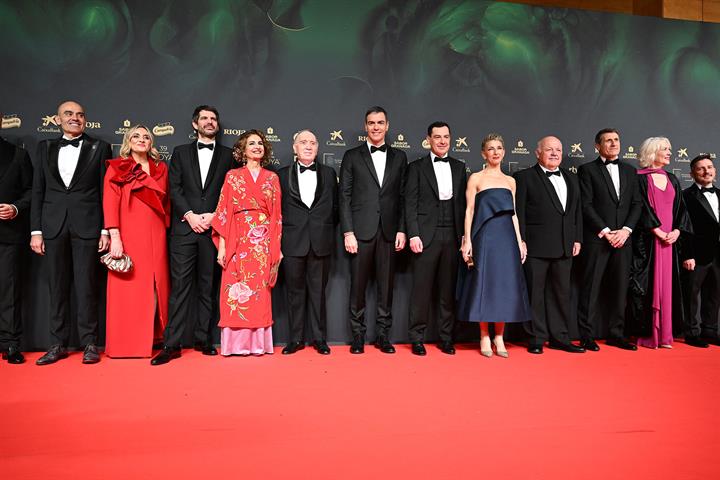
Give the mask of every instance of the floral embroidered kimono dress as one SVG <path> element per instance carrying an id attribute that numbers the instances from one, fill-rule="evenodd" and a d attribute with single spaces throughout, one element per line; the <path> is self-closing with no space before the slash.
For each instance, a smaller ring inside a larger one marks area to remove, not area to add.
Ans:
<path id="1" fill-rule="evenodd" d="M 220 291 L 220 301 L 221 355 L 259 355 L 273 352 L 271 289 L 276 281 L 280 254 L 281 218 L 281 193 L 277 174 L 262 168 L 256 178 L 246 167 L 228 171 L 220 195 L 218 205 L 212 222 L 213 238 L 217 245 L 220 236 L 224 238 L 226 247 L 225 266 L 223 270 Z"/>

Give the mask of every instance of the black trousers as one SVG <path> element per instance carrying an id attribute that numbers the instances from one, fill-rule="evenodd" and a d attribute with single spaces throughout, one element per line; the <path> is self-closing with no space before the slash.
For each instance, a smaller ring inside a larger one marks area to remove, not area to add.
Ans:
<path id="1" fill-rule="evenodd" d="M 441 341 L 446 342 L 452 341 L 452 331 L 456 317 L 455 302 L 455 290 L 457 278 L 458 262 L 458 243 L 453 227 L 437 227 L 432 243 L 419 254 L 413 254 L 413 261 L 412 266 L 413 276 L 409 317 L 409 342 L 423 342 L 431 308 L 431 303 L 434 292 L 438 300 L 438 333 Z"/>
<path id="2" fill-rule="evenodd" d="M 327 337 L 327 319 L 325 289 L 329 278 L 330 255 L 316 256 L 311 250 L 305 257 L 287 256 L 282 259 L 282 267 L 286 285 L 288 304 L 288 314 L 290 341 L 300 342 L 304 341 L 304 327 L 309 316 L 313 341 L 325 341 Z"/>
<path id="3" fill-rule="evenodd" d="M 608 338 L 622 338 L 625 334 L 625 313 L 632 255 L 632 246 L 629 239 L 621 249 L 612 248 L 607 242 L 601 243 L 587 243 L 582 246 L 584 250 L 580 258 L 582 282 L 579 290 L 578 309 L 578 326 L 581 339 L 593 339 L 597 337 L 598 327 L 601 323 L 603 312 L 608 322 Z"/>
<path id="4" fill-rule="evenodd" d="M 379 227 L 373 239 L 366 241 L 358 241 L 358 252 L 351 257 L 350 315 L 350 323 L 353 336 L 360 335 L 364 336 L 367 330 L 364 316 L 365 312 L 365 297 L 367 285 L 374 270 L 377 286 L 377 313 L 376 328 L 378 336 L 388 336 L 392 323 L 392 304 L 394 280 L 395 260 L 394 241 L 388 242 L 383 236 L 382 232 Z"/>
<path id="5" fill-rule="evenodd" d="M 528 285 L 528 290 L 533 317 L 532 321 L 525 325 L 530 336 L 529 345 L 542 345 L 545 341 L 552 340 L 564 343 L 569 342 L 568 325 L 570 317 L 570 304 L 572 257 L 553 259 L 528 257 L 523 265 Z"/>
<path id="6" fill-rule="evenodd" d="M 685 317 L 687 322 L 685 334 L 689 336 L 701 336 L 711 338 L 718 338 L 718 317 L 720 309 L 720 257 L 716 257 L 713 262 L 706 265 L 696 265 L 694 272 L 682 269 L 682 284 L 685 292 L 684 299 L 686 311 Z"/>
<path id="7" fill-rule="evenodd" d="M 168 323 L 164 333 L 164 345 L 173 348 L 181 347 L 186 329 L 190 325 L 194 325 L 194 344 L 212 344 L 214 327 L 217 323 L 218 313 L 218 296 L 219 274 L 216 261 L 217 251 L 209 234 L 199 234 L 192 232 L 183 236 L 179 235 L 171 236 L 170 243 L 170 259 L 171 291 L 169 299 Z M 195 313 L 196 317 L 192 319 L 190 313 Z"/>
<path id="8" fill-rule="evenodd" d="M 50 335 L 52 344 L 68 345 L 70 337 L 69 305 L 70 301 L 70 285 L 74 283 L 77 303 L 77 325 L 80 342 L 84 345 L 97 343 L 98 329 L 98 296 L 101 286 L 100 266 L 98 248 L 99 237 L 88 239 L 78 237 L 66 223 L 57 237 L 45 240 L 45 255 L 44 264 L 48 273 L 50 299 L 49 312 Z"/>
<path id="9" fill-rule="evenodd" d="M 21 302 L 20 257 L 27 247 L 23 245 L 0 243 L 0 289 L 0 349 L 6 350 L 10 347 L 19 348 L 22 331 Z"/>

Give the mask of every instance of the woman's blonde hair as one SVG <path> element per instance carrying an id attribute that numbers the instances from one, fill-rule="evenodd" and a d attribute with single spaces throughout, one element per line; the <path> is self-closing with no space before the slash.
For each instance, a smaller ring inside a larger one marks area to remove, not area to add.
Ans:
<path id="1" fill-rule="evenodd" d="M 154 146 L 154 137 L 150 129 L 146 125 L 138 124 L 133 126 L 125 133 L 120 151 L 120 157 L 126 158 L 130 156 L 131 152 L 130 143 L 130 139 L 135 132 L 140 129 L 146 130 L 150 138 L 150 148 L 148 152 L 148 157 L 152 159 L 157 163 L 160 159 L 160 155 L 158 151 Z"/>
<path id="2" fill-rule="evenodd" d="M 671 144 L 668 138 L 664 137 L 650 137 L 643 141 L 639 148 L 638 159 L 640 167 L 645 168 L 651 167 L 655 160 L 657 152 L 660 150 L 662 144 L 666 142 L 671 149 Z"/>

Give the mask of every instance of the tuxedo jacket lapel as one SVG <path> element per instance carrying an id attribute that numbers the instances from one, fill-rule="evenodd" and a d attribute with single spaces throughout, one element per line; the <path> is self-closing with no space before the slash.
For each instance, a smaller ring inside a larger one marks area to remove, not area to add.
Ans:
<path id="1" fill-rule="evenodd" d="M 219 161 L 220 151 L 219 144 L 220 143 L 216 142 L 211 161 L 206 178 L 205 182 L 202 186 L 203 191 L 210 185 L 217 169 Z M 199 167 L 199 159 L 195 162 L 198 167 L 198 178 L 202 181 L 200 174 Z M 193 150 L 195 156 L 197 157 L 197 148 L 191 150 Z"/>
<path id="2" fill-rule="evenodd" d="M 204 191 L 204 186 L 202 183 L 202 179 L 199 164 L 199 160 L 197 148 L 197 142 L 195 142 L 190 150 L 190 169 L 192 173 L 192 177 L 201 191 Z M 208 180 L 210 176 L 210 172 L 208 172 Z M 213 159 L 214 161 L 215 154 L 213 154 Z"/>
<path id="3" fill-rule="evenodd" d="M 375 168 L 372 158 L 366 144 L 361 149 L 361 155 L 365 164 L 369 170 L 377 185 L 381 187 Z M 386 174 L 387 172 L 387 167 L 390 162 L 390 152 L 388 151 L 387 159 L 386 164 Z"/>
<path id="4" fill-rule="evenodd" d="M 86 136 L 83 140 L 80 153 L 78 159 L 77 165 L 73 174 L 70 184 L 68 188 L 72 188 L 90 165 L 95 157 L 95 153 L 97 152 L 97 141 L 89 140 Z"/>
<path id="5" fill-rule="evenodd" d="M 305 205 L 302 201 L 299 188 L 298 169 L 296 160 L 289 166 L 288 176 L 289 180 L 290 196 L 294 199 L 301 205 Z"/>
<path id="6" fill-rule="evenodd" d="M 65 186 L 59 172 L 58 160 L 59 154 L 59 139 L 48 142 L 48 150 L 47 154 L 48 160 L 48 168 L 50 172 L 55 178 L 59 185 Z"/>
<path id="7" fill-rule="evenodd" d="M 714 222 L 718 224 L 718 219 L 716 218 L 711 206 L 709 202 L 703 193 L 698 189 L 697 185 L 693 185 L 693 192 L 698 201 Z M 720 195 L 717 192 L 716 195 Z"/>
<path id="8" fill-rule="evenodd" d="M 608 190 L 609 196 L 613 199 L 615 203 L 619 203 L 619 199 L 617 194 L 611 177 L 606 167 L 601 159 L 598 159 L 596 165 L 598 169 L 600 174 L 604 181 Z M 619 182 L 620 192 L 622 195 L 622 189 L 624 182 L 621 177 L 622 177 L 622 171 L 618 165 L 618 177 L 620 180 Z"/>
<path id="9" fill-rule="evenodd" d="M 432 189 L 434 193 L 436 198 L 439 198 L 439 194 L 437 178 L 433 167 L 431 158 L 429 155 L 419 160 L 421 162 L 421 170 L 426 178 Z"/>
<path id="10" fill-rule="evenodd" d="M 565 214 L 565 210 L 564 210 L 557 194 L 554 187 L 549 179 L 545 173 L 537 163 L 534 168 L 536 172 L 539 177 L 541 183 L 543 184 L 550 199 L 555 208 L 563 215 Z M 566 184 L 570 183 L 565 178 Z M 568 193 L 569 191 L 569 185 L 567 185 Z M 567 203 L 569 205 L 569 197 Z"/>
<path id="11" fill-rule="evenodd" d="M 321 170 L 318 164 L 316 158 L 316 169 L 315 174 L 316 172 L 317 181 L 314 198 L 311 207 L 315 205 L 318 201 L 320 197 L 323 190 L 323 181 L 324 183 L 323 177 L 321 174 Z"/>

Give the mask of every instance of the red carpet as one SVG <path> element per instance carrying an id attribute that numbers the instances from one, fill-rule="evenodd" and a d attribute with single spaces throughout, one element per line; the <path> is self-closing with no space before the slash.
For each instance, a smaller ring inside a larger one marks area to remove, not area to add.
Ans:
<path id="1" fill-rule="evenodd" d="M 370 346 L 362 356 L 350 356 L 347 346 L 335 346 L 330 357 L 323 357 L 308 348 L 292 356 L 273 355 L 260 358 L 210 358 L 189 350 L 167 366 L 151 367 L 148 360 L 104 360 L 98 365 L 82 366 L 80 352 L 52 366 L 35 367 L 39 353 L 29 354 L 26 365 L 0 364 L 0 471 L 4 479 L 174 479 L 215 477 L 241 479 L 309 478 L 326 479 L 417 479 L 474 478 L 493 479 L 715 479 L 719 463 L 720 348 L 696 349 L 677 342 L 673 350 L 627 352 L 601 345 L 602 351 L 580 355 L 548 350 L 541 356 L 532 356 L 519 347 L 510 347 L 511 359 L 483 358 L 475 346 L 461 346 L 456 357 L 446 356 L 428 344 L 428 357 L 416 357 L 402 344 L 395 355 L 384 355 Z"/>

